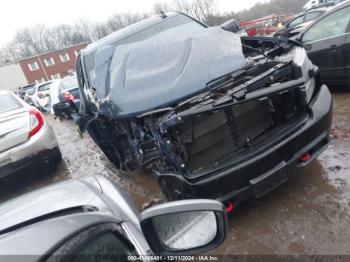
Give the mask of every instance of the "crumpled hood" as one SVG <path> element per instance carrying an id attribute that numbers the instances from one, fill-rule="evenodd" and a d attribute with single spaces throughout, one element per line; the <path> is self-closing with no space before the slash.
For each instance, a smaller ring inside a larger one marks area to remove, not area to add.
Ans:
<path id="1" fill-rule="evenodd" d="M 130 116 L 173 104 L 189 97 L 204 90 L 209 81 L 229 73 L 240 69 L 246 65 L 247 61 L 243 55 L 240 37 L 219 27 L 205 29 L 203 32 L 185 36 L 169 36 L 162 39 L 152 38 L 148 40 L 127 45 L 123 45 L 113 49 L 113 55 L 111 60 L 106 59 L 112 47 L 99 50 L 96 55 L 96 77 L 94 85 L 97 90 L 97 95 L 102 99 L 100 105 L 101 113 L 113 117 Z M 110 63 L 109 71 L 103 72 L 106 63 Z"/>

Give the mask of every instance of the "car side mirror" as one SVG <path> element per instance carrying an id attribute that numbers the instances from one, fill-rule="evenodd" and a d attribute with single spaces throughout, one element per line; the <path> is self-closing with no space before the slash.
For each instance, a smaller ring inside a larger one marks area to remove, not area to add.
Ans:
<path id="1" fill-rule="evenodd" d="M 306 51 L 308 51 L 312 50 L 312 44 L 304 44 L 304 47 Z"/>
<path id="2" fill-rule="evenodd" d="M 227 21 L 221 25 L 221 28 L 227 31 L 229 31 L 235 33 L 236 33 L 241 29 L 239 24 L 238 23 L 235 19 L 231 19 Z"/>
<path id="3" fill-rule="evenodd" d="M 147 241 L 153 252 L 157 255 L 193 255 L 213 249 L 220 245 L 225 239 L 227 228 L 227 215 L 223 204 L 213 200 L 182 200 L 159 205 L 148 209 L 142 212 L 140 216 L 140 224 Z"/>

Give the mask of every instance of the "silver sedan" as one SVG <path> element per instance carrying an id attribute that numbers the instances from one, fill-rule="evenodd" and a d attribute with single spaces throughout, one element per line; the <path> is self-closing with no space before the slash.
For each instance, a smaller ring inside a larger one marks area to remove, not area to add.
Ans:
<path id="1" fill-rule="evenodd" d="M 0 90 L 0 178 L 1 178 L 34 164 L 45 164 L 45 167 L 52 168 L 62 160 L 61 153 L 55 135 L 51 126 L 45 121 L 43 116 L 38 109 L 31 107 L 13 93 L 5 90 Z"/>

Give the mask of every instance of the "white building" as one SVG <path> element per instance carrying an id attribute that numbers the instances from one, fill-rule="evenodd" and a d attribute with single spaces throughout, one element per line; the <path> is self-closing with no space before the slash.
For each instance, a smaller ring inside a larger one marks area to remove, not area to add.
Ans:
<path id="1" fill-rule="evenodd" d="M 0 90 L 5 89 L 14 91 L 18 90 L 19 85 L 20 86 L 24 86 L 28 84 L 25 76 L 21 67 L 19 63 L 13 62 L 15 63 L 4 64 L 6 65 L 0 65 Z"/>

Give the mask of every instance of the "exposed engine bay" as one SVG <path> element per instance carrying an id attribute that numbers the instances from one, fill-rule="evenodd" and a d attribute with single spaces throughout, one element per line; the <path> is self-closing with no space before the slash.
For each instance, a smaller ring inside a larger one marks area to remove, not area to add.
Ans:
<path id="1" fill-rule="evenodd" d="M 94 116 L 87 124 L 87 130 L 111 161 L 119 168 L 126 171 L 138 169 L 152 169 L 158 174 L 166 174 L 173 173 L 180 174 L 189 179 L 194 179 L 207 175 L 216 170 L 237 164 L 242 160 L 242 156 L 249 156 L 257 143 L 261 143 L 283 133 L 286 135 L 303 122 L 308 112 L 308 106 L 315 88 L 315 77 L 317 69 L 307 59 L 304 49 L 291 41 L 280 39 L 258 38 L 242 38 L 243 53 L 248 62 L 246 66 L 229 74 L 211 81 L 207 83 L 205 91 L 183 101 L 134 116 L 115 119 L 96 112 Z"/>

